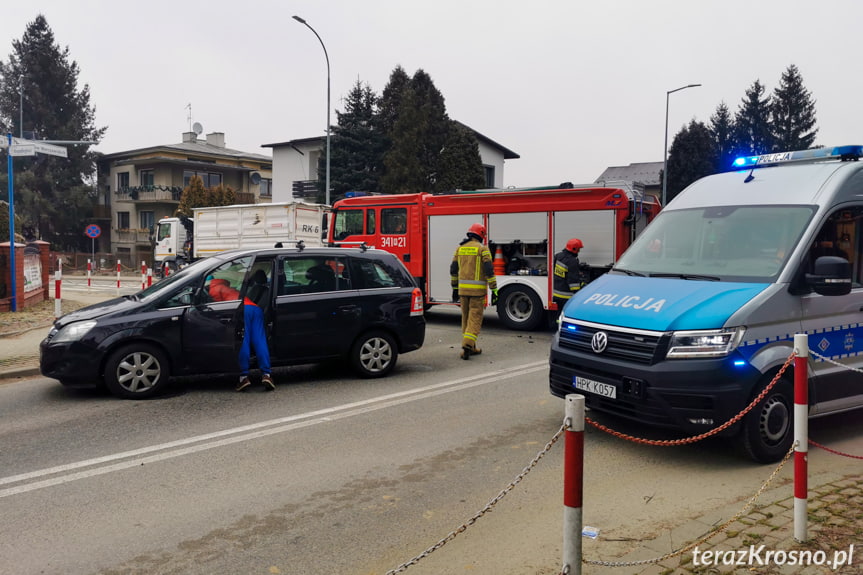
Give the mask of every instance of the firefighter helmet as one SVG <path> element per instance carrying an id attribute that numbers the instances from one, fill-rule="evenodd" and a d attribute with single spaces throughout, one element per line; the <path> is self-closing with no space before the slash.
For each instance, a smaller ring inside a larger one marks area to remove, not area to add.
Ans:
<path id="1" fill-rule="evenodd" d="M 569 251 L 574 253 L 583 248 L 583 244 L 581 240 L 576 238 L 574 238 L 569 240 L 566 244 L 566 248 L 565 249 Z"/>
<path id="2" fill-rule="evenodd" d="M 467 233 L 470 235 L 471 234 L 478 236 L 480 240 L 484 242 L 486 238 L 486 229 L 484 225 L 480 223 L 476 223 L 471 225 Z"/>

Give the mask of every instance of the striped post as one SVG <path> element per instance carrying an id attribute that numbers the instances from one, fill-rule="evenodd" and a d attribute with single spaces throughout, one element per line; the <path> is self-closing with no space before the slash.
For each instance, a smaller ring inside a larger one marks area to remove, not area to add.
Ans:
<path id="1" fill-rule="evenodd" d="M 91 287 L 91 281 L 92 263 L 90 259 L 88 259 L 87 262 L 87 283 L 88 291 Z"/>
<path id="2" fill-rule="evenodd" d="M 794 436 L 796 443 L 794 458 L 794 538 L 799 542 L 807 542 L 808 471 L 808 335 L 804 334 L 795 334 L 794 341 L 794 348 L 796 355 L 794 362 Z"/>
<path id="3" fill-rule="evenodd" d="M 142 290 L 146 288 L 146 277 L 147 271 L 146 262 L 142 260 L 141 265 L 141 288 Z"/>
<path id="4" fill-rule="evenodd" d="M 55 271 L 55 289 L 54 312 L 55 318 L 59 318 L 62 314 L 61 293 L 62 269 L 62 258 L 58 258 L 57 268 Z"/>
<path id="5" fill-rule="evenodd" d="M 119 295 L 121 284 L 121 262 L 118 258 L 116 266 L 116 272 L 117 284 L 116 282 L 117 294 Z"/>
<path id="6" fill-rule="evenodd" d="M 563 572 L 572 575 L 580 575 L 582 562 L 582 528 L 583 470 L 585 397 L 578 394 L 568 394 L 565 399 L 565 424 L 567 428 L 565 435 L 564 472 L 564 527 L 563 550 Z"/>
<path id="7" fill-rule="evenodd" d="M 148 267 L 147 274 L 147 287 L 151 286 L 152 284 L 152 269 L 149 269 Z"/>

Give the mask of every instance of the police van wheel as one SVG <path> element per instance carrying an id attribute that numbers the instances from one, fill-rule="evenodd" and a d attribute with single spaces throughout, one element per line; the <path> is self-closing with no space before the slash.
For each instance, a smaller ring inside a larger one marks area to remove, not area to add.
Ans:
<path id="1" fill-rule="evenodd" d="M 741 431 L 742 444 L 748 456 L 759 463 L 769 463 L 781 460 L 790 448 L 793 441 L 793 387 L 791 382 L 783 377 L 776 384 L 767 396 L 747 414 L 743 421 L 743 427 Z M 757 389 L 763 389 L 763 385 Z"/>
<path id="2" fill-rule="evenodd" d="M 540 299 L 533 290 L 528 287 L 515 285 L 501 289 L 497 306 L 497 312 L 500 319 L 505 326 L 510 329 L 527 331 L 534 330 L 540 326 L 545 318 L 545 310 Z"/>

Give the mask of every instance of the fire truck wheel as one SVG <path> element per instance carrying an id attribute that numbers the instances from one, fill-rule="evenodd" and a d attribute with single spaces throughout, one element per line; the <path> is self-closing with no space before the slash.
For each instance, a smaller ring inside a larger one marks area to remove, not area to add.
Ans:
<path id="1" fill-rule="evenodd" d="M 373 331 L 362 335 L 356 340 L 350 353 L 350 363 L 354 370 L 361 376 L 367 378 L 376 378 L 385 376 L 390 373 L 395 366 L 398 356 L 398 349 L 392 336 L 382 331 Z"/>
<path id="2" fill-rule="evenodd" d="M 538 328 L 546 315 L 541 300 L 529 286 L 511 285 L 500 290 L 497 308 L 498 315 L 504 325 L 510 329 L 528 331 Z"/>
<path id="3" fill-rule="evenodd" d="M 789 379 L 782 377 L 765 398 L 749 412 L 744 419 L 740 435 L 744 450 L 751 459 L 761 463 L 770 463 L 778 461 L 788 452 L 793 441 L 793 385 Z M 756 393 L 763 389 L 764 385 L 757 387 Z"/>

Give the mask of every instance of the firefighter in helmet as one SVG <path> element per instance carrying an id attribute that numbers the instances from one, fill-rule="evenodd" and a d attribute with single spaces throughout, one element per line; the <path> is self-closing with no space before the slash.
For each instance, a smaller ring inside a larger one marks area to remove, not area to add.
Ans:
<path id="1" fill-rule="evenodd" d="M 581 239 L 573 238 L 567 242 L 565 248 L 555 255 L 553 286 L 553 300 L 561 310 L 574 293 L 582 287 L 583 283 L 578 256 L 579 251 L 583 246 Z"/>
<path id="2" fill-rule="evenodd" d="M 486 227 L 479 222 L 470 226 L 465 238 L 456 250 L 450 267 L 451 283 L 453 290 L 453 301 L 460 301 L 462 316 L 462 349 L 460 357 L 465 360 L 481 353 L 481 349 L 476 346 L 477 338 L 480 332 L 488 287 L 492 292 L 491 305 L 497 304 L 497 285 L 493 267 L 493 260 L 489 249 L 484 243 L 486 239 Z"/>

